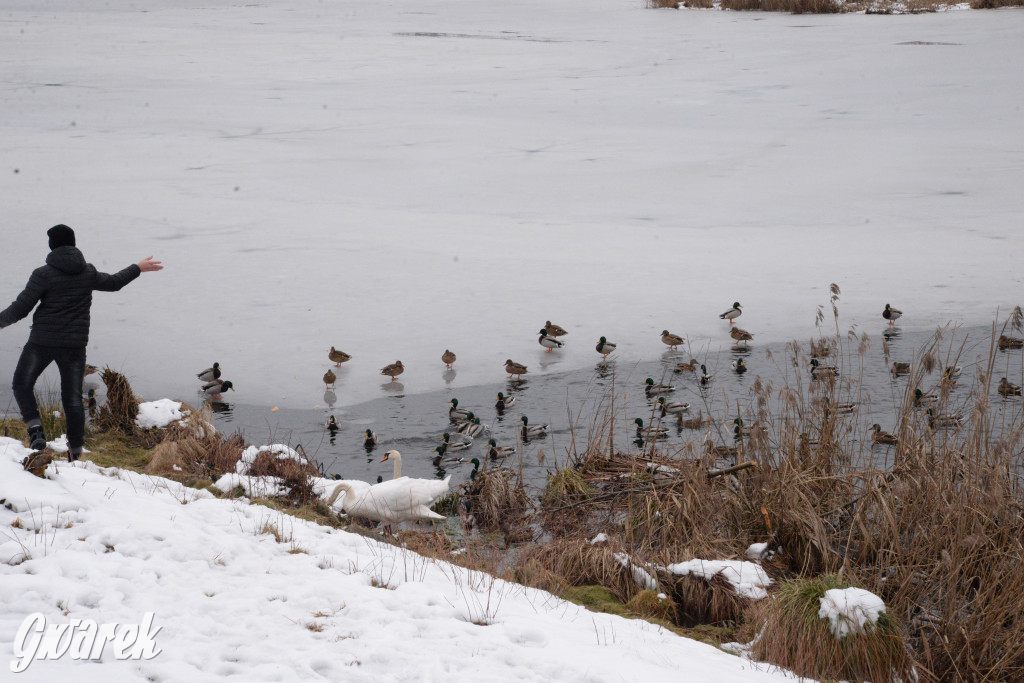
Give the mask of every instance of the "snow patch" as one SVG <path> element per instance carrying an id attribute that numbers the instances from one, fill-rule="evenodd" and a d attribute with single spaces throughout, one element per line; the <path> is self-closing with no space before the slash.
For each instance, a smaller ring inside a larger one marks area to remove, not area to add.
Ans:
<path id="1" fill-rule="evenodd" d="M 708 580 L 719 574 L 730 582 L 738 595 L 755 600 L 759 600 L 767 597 L 766 586 L 771 585 L 772 580 L 760 565 L 744 561 L 711 561 L 699 559 L 694 559 L 686 562 L 669 565 L 667 569 L 674 574 L 683 576 L 692 574 L 701 578 Z"/>
<path id="2" fill-rule="evenodd" d="M 182 411 L 182 406 L 180 402 L 165 398 L 150 402 L 140 403 L 138 413 L 135 422 L 138 427 L 145 429 L 155 428 L 162 429 L 174 422 L 179 421 L 189 414 L 188 410 Z"/>
<path id="3" fill-rule="evenodd" d="M 243 475 L 246 474 L 251 466 L 256 460 L 260 453 L 267 452 L 275 454 L 279 460 L 293 459 L 303 465 L 307 464 L 307 460 L 289 446 L 281 444 L 272 444 L 257 447 L 255 446 L 250 446 L 244 449 L 240 459 L 236 464 L 236 472 Z"/>
<path id="4" fill-rule="evenodd" d="M 884 601 L 872 592 L 859 588 L 851 587 L 843 589 L 829 589 L 820 600 L 819 618 L 829 618 L 831 632 L 840 639 L 848 635 L 863 633 L 876 625 L 880 614 L 886 611 Z"/>

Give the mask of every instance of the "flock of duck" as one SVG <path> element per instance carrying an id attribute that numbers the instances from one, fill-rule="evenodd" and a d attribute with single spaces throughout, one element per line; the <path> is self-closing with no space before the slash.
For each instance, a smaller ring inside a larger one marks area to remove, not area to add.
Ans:
<path id="1" fill-rule="evenodd" d="M 443 480 L 409 478 L 401 475 L 401 454 L 396 450 L 388 450 L 380 461 L 394 463 L 393 479 L 372 485 L 359 481 L 342 481 L 337 484 L 329 498 L 331 505 L 344 493 L 342 508 L 349 514 L 391 524 L 407 520 L 442 519 L 429 508 L 436 500 L 449 492 L 450 475 Z M 433 465 L 442 469 L 446 464 L 468 462 L 457 455 L 472 447 L 476 439 L 487 438 L 486 458 L 499 461 L 515 453 L 515 447 L 499 445 L 476 413 L 460 405 L 457 397 L 449 401 L 448 426 L 434 452 Z M 662 419 L 673 414 L 683 427 L 698 429 L 710 422 L 701 415 L 686 421 L 683 416 L 689 411 L 690 404 L 668 400 L 666 396 L 676 390 L 674 386 L 647 378 L 643 385 L 646 396 L 654 401 L 655 411 Z M 538 333 L 538 343 L 549 353 L 565 347 L 566 329 L 547 320 Z M 754 339 L 751 333 L 735 326 L 735 319 L 742 315 L 742 305 L 737 301 L 719 317 L 729 321 L 734 346 L 746 346 Z M 838 378 L 839 370 L 818 360 L 829 355 L 829 348 L 813 347 L 809 371 L 813 379 Z M 531 424 L 527 415 L 521 415 L 515 432 L 517 441 L 527 442 L 547 435 L 548 424 Z M 676 373 L 694 373 L 698 386 L 707 387 L 713 378 L 702 363 L 692 359 L 675 365 Z M 667 437 L 668 428 L 660 425 L 646 426 L 642 418 L 635 418 L 636 437 L 639 442 Z M 933 428 L 953 428 L 960 426 L 960 416 L 935 414 L 929 407 L 929 422 Z M 898 438 L 876 423 L 871 427 L 873 443 L 892 445 Z M 498 392 L 494 408 L 500 415 L 516 406 L 516 397 Z M 507 359 L 504 369 L 509 378 L 519 379 L 529 371 L 526 365 Z M 684 337 L 662 330 L 661 341 L 673 351 L 685 343 Z M 928 407 L 937 403 L 936 392 L 923 393 L 919 388 L 915 394 L 915 405 Z M 825 398 L 825 409 L 839 414 L 852 413 L 857 405 L 853 403 L 831 403 Z M 394 380 L 405 371 L 401 360 L 383 367 L 379 373 Z M 618 346 L 601 336 L 594 349 L 606 359 Z M 1022 389 L 1003 378 L 997 391 L 1005 397 L 1020 395 Z M 999 349 L 1024 348 L 1024 340 L 1003 335 L 998 342 Z M 331 347 L 327 357 L 338 367 L 352 359 L 350 355 Z M 886 304 L 881 316 L 892 325 L 902 316 L 902 312 Z M 381 440 L 370 428 L 364 431 L 364 447 L 370 452 Z M 198 376 L 212 384 L 220 379 L 217 364 Z M 732 421 L 734 437 L 738 443 L 745 436 L 742 418 Z M 910 364 L 895 362 L 891 370 L 894 376 L 909 374 Z M 448 369 L 456 362 L 456 355 L 447 348 L 440 358 Z M 944 372 L 943 381 L 955 381 L 960 367 L 950 367 Z M 322 379 L 332 389 L 338 377 L 330 368 Z M 732 362 L 733 372 L 744 373 L 747 369 L 741 357 Z M 735 454 L 736 448 L 712 447 L 723 455 Z M 467 460 L 474 465 L 471 479 L 481 466 L 478 457 Z M 331 416 L 326 427 L 334 432 L 338 429 L 337 421 Z M 231 388 L 228 381 L 203 390 Z"/>

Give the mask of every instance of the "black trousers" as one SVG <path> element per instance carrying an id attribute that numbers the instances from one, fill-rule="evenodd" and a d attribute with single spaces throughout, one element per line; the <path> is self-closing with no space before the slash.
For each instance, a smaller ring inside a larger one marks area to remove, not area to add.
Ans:
<path id="1" fill-rule="evenodd" d="M 29 342 L 24 347 L 15 371 L 12 388 L 25 423 L 39 418 L 39 412 L 34 393 L 34 385 L 49 363 L 56 362 L 61 378 L 61 394 L 67 425 L 68 444 L 70 449 L 80 449 L 84 443 L 85 416 L 82 395 L 86 358 L 86 348 L 66 348 L 45 346 Z M 46 435 L 51 439 L 60 435 Z"/>

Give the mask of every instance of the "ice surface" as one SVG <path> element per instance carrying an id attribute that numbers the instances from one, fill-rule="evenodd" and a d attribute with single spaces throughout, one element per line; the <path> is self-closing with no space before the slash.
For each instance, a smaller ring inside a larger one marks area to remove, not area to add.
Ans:
<path id="1" fill-rule="evenodd" d="M 852 634 L 863 633 L 868 627 L 876 624 L 881 613 L 885 612 L 885 605 L 882 599 L 869 591 L 859 588 L 851 587 L 844 589 L 829 589 L 820 600 L 819 617 L 829 619 L 831 632 L 839 638 Z"/>
<path id="2" fill-rule="evenodd" d="M 746 307 L 738 323 L 764 341 L 809 337 L 830 281 L 842 285 L 844 321 L 873 328 L 886 301 L 903 310 L 906 329 L 928 329 L 951 320 L 980 325 L 1019 301 L 1024 208 L 1018 180 L 1023 176 L 1024 11 L 956 12 L 922 16 L 798 16 L 710 11 L 647 11 L 636 1 L 470 3 L 458 0 L 332 3 L 146 2 L 111 1 L 98 12 L 50 1 L 10 5 L 0 26 L 0 58 L 6 66 L 0 141 L 7 266 L 0 270 L 0 294 L 11 300 L 46 254 L 44 229 L 60 221 L 74 226 L 86 257 L 109 272 L 154 253 L 168 265 L 116 294 L 96 294 L 89 361 L 122 370 L 142 395 L 190 397 L 195 373 L 218 360 L 245 402 L 305 408 L 319 404 L 331 344 L 355 356 L 337 372 L 340 405 L 379 395 L 381 366 L 402 359 L 406 393 L 445 387 L 441 351 L 457 352 L 455 387 L 500 379 L 506 357 L 528 364 L 532 373 L 559 372 L 594 363 L 596 338 L 605 334 L 626 362 L 659 354 L 662 328 L 688 336 L 695 346 L 730 344 L 718 314 L 737 299 Z M 569 328 L 566 349 L 542 357 L 535 332 L 548 319 Z M 2 333 L 0 368 L 11 368 L 28 330 L 25 323 Z"/>

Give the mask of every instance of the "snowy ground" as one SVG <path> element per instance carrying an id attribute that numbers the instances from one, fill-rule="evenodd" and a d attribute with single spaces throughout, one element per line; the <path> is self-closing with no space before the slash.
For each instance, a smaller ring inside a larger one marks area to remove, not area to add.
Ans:
<path id="1" fill-rule="evenodd" d="M 13 507 L 0 509 L 0 680 L 51 681 L 72 677 L 78 682 L 218 680 L 271 681 L 323 680 L 366 681 L 678 681 L 682 672 L 688 680 L 741 681 L 783 681 L 785 675 L 638 621 L 588 612 L 543 592 L 505 583 L 344 532 L 334 531 L 238 501 L 219 500 L 169 481 L 128 472 L 102 471 L 90 463 L 51 465 L 45 481 L 23 471 L 17 461 L 28 452 L 11 439 L 0 438 L 0 497 Z M 138 624 L 146 612 L 153 612 L 161 654 L 149 662 L 117 662 L 108 654 L 100 665 L 67 660 L 33 662 L 25 673 L 14 676 L 9 669 L 15 634 L 27 615 L 41 612 L 52 624 L 77 619 Z M 277 526 L 286 539 L 282 544 L 259 530 L 267 523 Z"/>
<path id="2" fill-rule="evenodd" d="M 843 285 L 845 319 L 873 328 L 886 301 L 904 310 L 907 329 L 928 329 L 951 320 L 980 325 L 1019 301 L 1024 203 L 1018 184 L 1024 173 L 1024 12 L 1012 10 L 909 16 L 798 16 L 710 11 L 648 11 L 636 0 L 470 2 L 466 0 L 241 3 L 113 0 L 97 11 L 62 2 L 0 3 L 0 148 L 6 267 L 0 271 L 0 294 L 12 299 L 45 253 L 44 229 L 59 221 L 75 226 L 87 257 L 110 271 L 153 253 L 168 265 L 117 295 L 97 295 L 90 361 L 123 369 L 146 396 L 189 395 L 192 373 L 220 360 L 240 402 L 307 408 L 321 401 L 327 347 L 333 344 L 356 356 L 340 374 L 339 402 L 356 403 L 380 394 L 378 368 L 401 358 L 406 392 L 443 388 L 440 354 L 447 346 L 458 353 L 456 386 L 499 380 L 508 356 L 538 368 L 536 330 L 548 318 L 571 329 L 558 372 L 591 364 L 600 334 L 618 343 L 624 359 L 650 358 L 662 349 L 657 335 L 664 327 L 700 342 L 724 335 L 717 315 L 736 299 L 747 307 L 741 322 L 763 341 L 808 337 L 830 281 Z M 10 369 L 28 332 L 26 324 L 0 333 L 0 369 Z"/>

